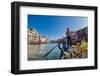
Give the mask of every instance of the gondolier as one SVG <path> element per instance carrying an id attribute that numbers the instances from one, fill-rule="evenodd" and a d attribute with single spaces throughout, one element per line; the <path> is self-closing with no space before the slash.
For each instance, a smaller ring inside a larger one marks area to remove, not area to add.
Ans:
<path id="1" fill-rule="evenodd" d="M 71 34 L 70 28 L 68 26 L 66 34 L 67 41 L 67 44 L 68 48 L 72 46 Z"/>

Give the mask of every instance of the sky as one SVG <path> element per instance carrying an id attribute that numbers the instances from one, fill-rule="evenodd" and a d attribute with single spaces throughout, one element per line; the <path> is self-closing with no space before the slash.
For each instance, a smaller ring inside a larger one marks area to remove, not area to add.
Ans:
<path id="1" fill-rule="evenodd" d="M 45 36 L 50 40 L 54 40 L 59 39 L 66 36 L 65 35 L 65 34 L 68 26 L 71 30 L 72 31 L 76 31 L 77 30 L 85 27 L 88 26 L 88 18 L 87 17 L 73 16 L 59 16 L 45 15 L 28 15 L 28 20 L 27 18 L 28 21 L 28 25 L 27 23 L 29 29 L 30 28 L 34 28 L 40 33 Z"/>

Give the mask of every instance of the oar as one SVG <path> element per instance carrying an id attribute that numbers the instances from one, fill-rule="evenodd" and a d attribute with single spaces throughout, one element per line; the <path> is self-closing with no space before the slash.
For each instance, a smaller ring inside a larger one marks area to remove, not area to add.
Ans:
<path id="1" fill-rule="evenodd" d="M 51 51 L 55 49 L 58 45 L 56 45 L 56 46 L 52 48 L 49 52 L 44 55 L 44 57 L 48 55 Z"/>

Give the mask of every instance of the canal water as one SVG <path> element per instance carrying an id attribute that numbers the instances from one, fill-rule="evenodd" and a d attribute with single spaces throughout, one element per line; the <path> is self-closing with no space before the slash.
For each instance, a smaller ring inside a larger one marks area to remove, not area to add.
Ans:
<path id="1" fill-rule="evenodd" d="M 28 45 L 28 60 L 56 60 L 56 59 L 59 59 L 61 53 L 61 50 L 59 50 L 57 44 L 54 44 L 54 43 L 49 43 L 49 44 L 40 44 L 40 45 Z M 49 51 L 51 51 L 49 54 L 47 54 Z M 57 46 L 57 47 L 56 46 Z M 53 49 L 54 48 L 54 49 Z M 53 50 L 52 49 L 53 49 Z M 52 51 L 51 51 L 52 50 Z M 46 56 L 45 56 L 46 55 Z"/>

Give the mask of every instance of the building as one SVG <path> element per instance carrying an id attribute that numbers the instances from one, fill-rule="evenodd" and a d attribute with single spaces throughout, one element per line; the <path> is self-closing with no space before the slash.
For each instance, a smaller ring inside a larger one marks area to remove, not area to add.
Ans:
<path id="1" fill-rule="evenodd" d="M 78 36 L 78 41 L 80 41 L 84 39 L 87 41 L 88 41 L 88 27 L 86 27 L 77 31 L 76 32 Z"/>
<path id="2" fill-rule="evenodd" d="M 71 35 L 71 40 L 74 45 L 78 40 L 78 36 L 76 32 L 72 32 Z"/>
<path id="3" fill-rule="evenodd" d="M 33 28 L 34 29 L 29 29 L 28 27 L 28 35 L 27 33 L 28 37 L 27 35 L 28 39 L 28 44 L 36 44 L 47 43 L 48 41 L 47 37 L 46 37 L 41 34 L 35 29 Z"/>
<path id="4" fill-rule="evenodd" d="M 40 39 L 41 43 L 47 43 L 48 41 L 49 40 L 45 37 L 47 36 L 40 35 Z"/>
<path id="5" fill-rule="evenodd" d="M 67 28 L 66 35 L 66 36 L 70 36 L 71 37 L 71 41 L 73 45 L 74 44 L 77 42 L 81 42 L 84 38 L 87 42 L 88 40 L 88 27 L 85 27 L 76 31 L 75 32 L 70 30 L 70 28 Z"/>

